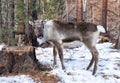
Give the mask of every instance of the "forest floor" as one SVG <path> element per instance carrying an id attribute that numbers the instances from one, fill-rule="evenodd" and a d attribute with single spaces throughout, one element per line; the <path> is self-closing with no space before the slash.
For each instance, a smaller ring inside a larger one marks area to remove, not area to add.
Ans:
<path id="1" fill-rule="evenodd" d="M 66 71 L 64 71 L 61 69 L 61 65 L 58 55 L 57 58 L 57 67 L 55 68 L 52 67 L 53 61 L 53 48 L 49 47 L 50 48 L 36 48 L 36 56 L 39 61 L 39 62 L 48 67 L 50 67 L 53 69 L 49 71 L 37 72 L 31 72 L 28 74 L 24 74 L 3 76 L 0 77 L 0 83 L 120 83 L 120 50 L 110 48 L 113 46 L 111 43 L 107 43 L 97 44 L 96 47 L 99 53 L 99 57 L 98 68 L 97 72 L 95 76 L 92 75 L 92 72 L 93 68 L 89 69 L 91 70 L 86 70 L 86 68 L 89 63 L 91 59 L 91 55 L 88 49 L 82 44 L 77 44 L 77 43 L 73 45 L 70 42 L 69 47 L 65 47 L 63 51 L 64 53 L 64 61 L 66 69 Z"/>

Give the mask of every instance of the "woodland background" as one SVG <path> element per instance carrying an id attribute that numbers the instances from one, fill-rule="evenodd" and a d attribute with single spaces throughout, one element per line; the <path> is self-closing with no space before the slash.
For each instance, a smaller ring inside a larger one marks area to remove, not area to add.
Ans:
<path id="1" fill-rule="evenodd" d="M 12 47 L 12 46 L 17 45 L 18 39 L 14 37 L 13 31 L 14 32 L 15 32 L 24 28 L 25 34 L 29 34 L 30 32 L 30 27 L 31 27 L 28 22 L 30 20 L 34 21 L 35 20 L 46 19 L 50 20 L 51 19 L 57 19 L 66 22 L 72 22 L 72 23 L 85 21 L 87 22 L 91 22 L 97 24 L 103 25 L 106 31 L 107 31 L 105 35 L 104 34 L 104 38 L 108 37 L 109 38 L 109 42 L 116 43 L 115 46 L 116 48 L 120 48 L 120 0 L 0 0 L 0 48 L 2 49 L 2 45 L 1 43 L 4 43 Z M 14 66 L 13 70 L 17 68 L 21 67 L 24 69 L 31 69 L 31 72 L 27 73 L 28 72 L 22 71 L 25 72 L 24 74 L 32 76 L 33 80 L 34 78 L 37 83 L 41 80 L 46 82 L 43 83 L 48 83 L 48 81 L 50 81 L 49 83 L 56 83 L 61 80 L 61 74 L 64 82 L 66 83 L 70 83 L 69 80 L 72 83 L 77 81 L 82 83 L 86 82 L 90 83 L 91 78 L 92 79 L 91 83 L 96 81 L 100 83 L 107 83 L 111 82 L 116 83 L 120 81 L 120 72 L 119 74 L 120 67 L 120 63 L 119 50 L 113 49 L 111 49 L 111 43 L 105 43 L 101 44 L 97 44 L 96 46 L 98 50 L 100 53 L 100 60 L 98 73 L 96 77 L 91 76 L 91 69 L 90 71 L 86 71 L 83 67 L 88 62 L 91 57 L 91 56 L 88 50 L 86 53 L 86 49 L 83 45 L 79 47 L 74 49 L 66 48 L 63 50 L 65 54 L 65 63 L 67 67 L 68 71 L 67 73 L 63 72 L 59 67 L 51 72 L 55 73 L 53 74 L 55 75 L 49 75 L 48 71 L 42 72 L 37 72 L 32 69 L 31 68 L 31 63 L 34 61 L 31 61 L 30 57 L 25 54 L 23 56 L 27 57 L 25 60 L 25 62 L 23 66 L 21 55 L 20 58 L 20 62 L 17 57 L 15 62 L 18 66 L 19 67 Z M 45 65 L 51 65 L 51 64 L 53 60 L 52 48 L 37 48 L 36 51 L 36 56 L 39 62 Z M 1 55 L 0 62 L 1 60 L 0 67 L 0 75 L 2 71 L 3 72 L 7 73 L 5 69 L 6 69 L 6 63 L 9 63 L 11 66 L 11 63 L 7 62 L 8 56 L 9 55 L 5 55 L 1 50 L 0 55 Z M 21 78 L 20 79 L 16 81 L 16 76 L 14 77 L 9 79 L 5 77 L 3 81 L 1 76 L 0 81 L 0 82 L 4 82 L 5 80 L 7 81 L 6 83 L 14 82 L 18 82 L 21 83 Z M 5 76 L 9 77 L 13 73 L 9 73 L 10 74 Z M 23 77 L 22 79 L 25 83 L 25 77 Z M 29 79 L 26 79 L 31 82 L 33 82 Z M 18 26 L 22 24 L 22 27 Z M 14 78 L 15 80 L 11 80 Z M 27 62 L 26 59 L 28 60 Z M 22 67 L 21 65 L 22 62 Z"/>
<path id="2" fill-rule="evenodd" d="M 85 21 L 103 25 L 109 35 L 110 41 L 110 42 L 114 42 L 112 41 L 116 40 L 118 41 L 119 48 L 120 46 L 119 30 L 120 28 L 120 0 L 0 0 L 0 43 L 4 43 L 3 42 L 9 45 L 15 45 L 17 41 L 17 39 L 13 38 L 12 32 L 17 30 L 18 27 L 15 25 L 20 24 L 24 24 L 25 26 L 25 32 L 28 33 L 29 31 L 29 26 L 28 21 L 30 20 L 49 19 L 58 19 L 67 22 Z"/>

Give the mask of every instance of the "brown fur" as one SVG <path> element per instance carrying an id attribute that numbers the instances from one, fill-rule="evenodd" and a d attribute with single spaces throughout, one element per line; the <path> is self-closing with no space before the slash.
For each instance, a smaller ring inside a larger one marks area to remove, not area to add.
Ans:
<path id="1" fill-rule="evenodd" d="M 82 23 L 79 22 L 78 23 L 70 23 L 69 21 L 68 23 L 64 23 L 65 22 L 57 21 L 57 20 L 54 20 L 54 25 L 59 27 L 58 28 L 64 30 L 66 28 L 71 30 L 72 29 L 74 31 L 75 27 L 77 30 L 80 30 L 84 32 L 84 31 L 92 31 L 94 32 L 97 31 L 96 25 L 92 23 L 88 23 L 88 22 L 82 22 Z M 61 28 L 59 28 L 60 26 Z M 90 28 L 91 26 L 92 28 Z M 81 28 L 81 27 L 83 27 Z M 76 26 L 76 27 L 75 26 Z"/>
<path id="2" fill-rule="evenodd" d="M 44 32 L 43 36 L 44 35 L 43 39 L 44 41 L 43 40 L 44 43 L 47 42 L 53 43 L 53 47 L 54 63 L 52 64 L 56 65 L 57 63 L 56 59 L 57 53 L 57 51 L 61 62 L 62 68 L 62 69 L 66 69 L 65 68 L 63 60 L 63 53 L 62 46 L 61 46 L 63 42 L 69 42 L 73 41 L 78 40 L 84 43 L 86 46 L 90 51 L 92 55 L 92 58 L 87 68 L 87 71 L 94 63 L 93 75 L 96 73 L 98 61 L 98 53 L 96 48 L 95 47 L 95 43 L 99 34 L 101 30 L 101 26 L 96 27 L 98 26 L 97 25 L 92 23 L 85 22 L 79 23 L 80 22 L 76 23 L 71 23 L 69 22 L 67 23 L 55 20 L 51 20 L 46 23 L 43 32 L 44 30 Z M 103 26 L 102 28 L 104 29 Z M 99 28 L 100 30 L 99 32 Z"/>

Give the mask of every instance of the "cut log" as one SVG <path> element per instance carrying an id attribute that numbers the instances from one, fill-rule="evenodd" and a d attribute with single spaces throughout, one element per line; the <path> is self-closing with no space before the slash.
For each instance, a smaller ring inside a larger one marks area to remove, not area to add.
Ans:
<path id="1" fill-rule="evenodd" d="M 35 48 L 31 47 L 33 46 L 28 46 L 22 47 L 18 49 L 18 47 L 13 46 L 11 47 L 7 47 L 5 50 L 1 51 L 0 52 L 0 74 L 10 73 L 14 72 L 15 73 L 24 73 L 28 72 L 33 71 L 33 70 L 38 71 L 42 70 L 41 65 L 36 58 L 35 52 Z"/>

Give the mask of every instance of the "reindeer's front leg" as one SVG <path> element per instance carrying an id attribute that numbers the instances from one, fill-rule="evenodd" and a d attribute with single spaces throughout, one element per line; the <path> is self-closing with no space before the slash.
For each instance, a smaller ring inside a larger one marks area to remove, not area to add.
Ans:
<path id="1" fill-rule="evenodd" d="M 62 68 L 62 69 L 66 69 L 65 68 L 63 60 L 63 51 L 61 45 L 61 44 L 56 41 L 54 41 L 54 43 L 58 51 L 59 57 L 61 62 Z"/>
<path id="2" fill-rule="evenodd" d="M 57 53 L 57 49 L 54 45 L 53 49 L 53 53 L 54 59 L 53 65 L 56 66 L 57 62 L 56 59 Z"/>

